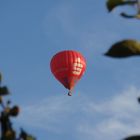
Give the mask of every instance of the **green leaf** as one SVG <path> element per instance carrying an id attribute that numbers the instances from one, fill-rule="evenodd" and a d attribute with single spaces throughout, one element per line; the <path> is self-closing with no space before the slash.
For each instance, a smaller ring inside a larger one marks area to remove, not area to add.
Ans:
<path id="1" fill-rule="evenodd" d="M 107 56 L 119 58 L 122 58 L 132 56 L 140 55 L 140 42 L 139 42 L 135 40 L 124 40 L 119 42 L 118 42 L 113 45 L 112 46 L 105 54 Z"/>
<path id="2" fill-rule="evenodd" d="M 120 5 L 123 5 L 125 1 L 123 0 L 108 0 L 106 4 L 107 8 L 109 12 L 111 11 L 116 7 Z"/>

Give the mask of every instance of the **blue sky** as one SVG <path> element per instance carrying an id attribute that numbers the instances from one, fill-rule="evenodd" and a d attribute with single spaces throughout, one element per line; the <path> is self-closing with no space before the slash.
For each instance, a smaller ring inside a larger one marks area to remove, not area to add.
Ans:
<path id="1" fill-rule="evenodd" d="M 21 112 L 18 119 L 13 120 L 14 127 L 17 131 L 22 126 L 28 131 L 36 136 L 40 140 L 64 140 L 104 140 L 118 140 L 131 134 L 137 134 L 140 130 L 139 121 L 140 111 L 140 107 L 135 99 L 140 95 L 140 89 L 139 87 L 140 79 L 138 78 L 140 69 L 139 64 L 139 57 L 130 58 L 121 60 L 108 58 L 103 55 L 112 44 L 123 39 L 135 39 L 139 40 L 139 20 L 127 20 L 120 17 L 118 13 L 124 9 L 118 8 L 109 14 L 105 6 L 106 1 L 100 0 L 96 1 L 92 0 L 58 0 L 39 0 L 22 1 L 16 0 L 12 1 L 10 0 L 4 1 L 0 0 L 0 70 L 3 75 L 3 85 L 7 85 L 11 92 L 11 96 L 5 98 L 8 99 L 12 99 L 13 103 L 21 106 Z M 76 86 L 72 97 L 67 97 L 67 90 L 52 76 L 50 69 L 50 61 L 53 55 L 59 51 L 68 49 L 80 51 L 84 56 L 87 62 L 87 68 L 85 74 Z"/>

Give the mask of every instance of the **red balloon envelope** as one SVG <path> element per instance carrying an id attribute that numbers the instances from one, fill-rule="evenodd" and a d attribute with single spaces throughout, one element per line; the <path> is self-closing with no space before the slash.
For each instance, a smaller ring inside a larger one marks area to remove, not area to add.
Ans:
<path id="1" fill-rule="evenodd" d="M 50 64 L 51 70 L 56 79 L 61 82 L 64 86 L 66 88 L 70 90 L 72 90 L 75 85 L 76 84 L 79 79 L 80 81 L 80 79 L 84 73 L 86 68 L 86 63 L 84 58 L 81 53 L 80 53 L 76 51 L 70 50 L 66 50 L 64 51 L 58 52 L 56 55 L 55 54 L 51 60 L 51 62 Z"/>

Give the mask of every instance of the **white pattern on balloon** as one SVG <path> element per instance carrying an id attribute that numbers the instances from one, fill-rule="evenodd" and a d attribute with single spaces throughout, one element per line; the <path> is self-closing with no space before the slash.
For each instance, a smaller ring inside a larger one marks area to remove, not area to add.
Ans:
<path id="1" fill-rule="evenodd" d="M 80 75 L 83 67 L 83 63 L 82 65 L 81 60 L 79 57 L 75 59 L 75 61 L 73 65 L 73 69 L 72 73 L 76 75 Z"/>

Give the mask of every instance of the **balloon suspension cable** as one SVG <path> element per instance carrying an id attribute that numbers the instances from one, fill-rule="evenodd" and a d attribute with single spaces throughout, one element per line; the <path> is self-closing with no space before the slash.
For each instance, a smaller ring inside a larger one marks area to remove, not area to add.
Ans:
<path id="1" fill-rule="evenodd" d="M 69 89 L 68 96 L 72 96 L 72 91 L 70 90 Z"/>

